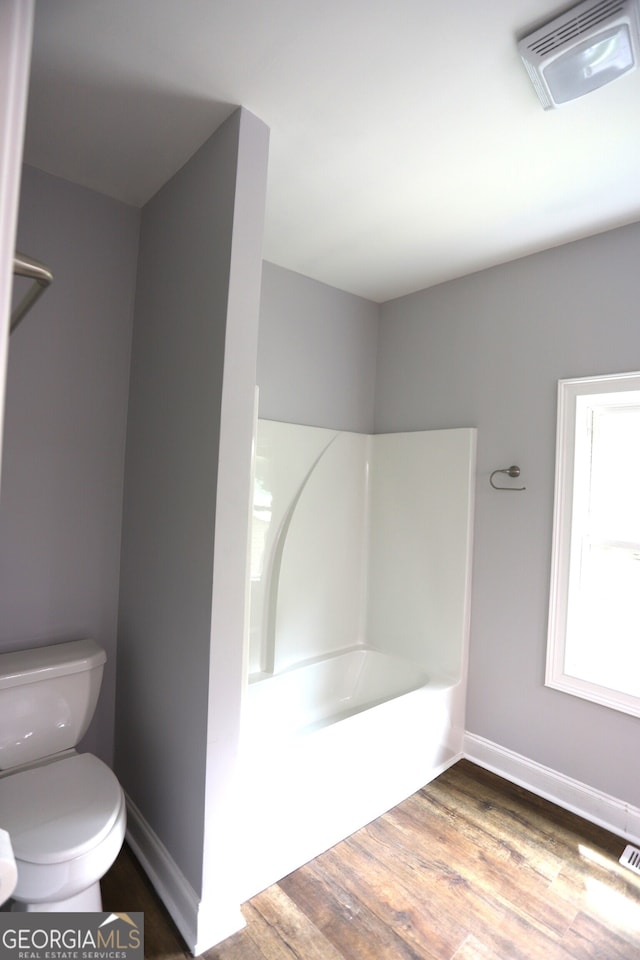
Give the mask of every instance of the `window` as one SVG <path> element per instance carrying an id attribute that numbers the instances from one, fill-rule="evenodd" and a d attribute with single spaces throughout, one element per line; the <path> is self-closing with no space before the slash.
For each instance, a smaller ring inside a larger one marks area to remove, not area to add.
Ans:
<path id="1" fill-rule="evenodd" d="M 559 381 L 555 508 L 546 685 L 640 717 L 640 373 Z"/>

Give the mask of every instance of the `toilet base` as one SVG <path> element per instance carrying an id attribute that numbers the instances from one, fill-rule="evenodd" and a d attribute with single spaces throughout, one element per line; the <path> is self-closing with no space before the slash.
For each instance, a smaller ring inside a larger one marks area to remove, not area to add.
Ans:
<path id="1" fill-rule="evenodd" d="M 40 903 L 24 903 L 14 900 L 11 908 L 13 912 L 102 912 L 102 903 L 100 883 L 96 882 L 86 889 L 72 897 L 65 900 Z"/>

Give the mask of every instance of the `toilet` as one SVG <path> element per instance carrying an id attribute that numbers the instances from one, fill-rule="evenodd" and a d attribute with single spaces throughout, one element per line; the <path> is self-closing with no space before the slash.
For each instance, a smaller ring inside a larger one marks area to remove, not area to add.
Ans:
<path id="1" fill-rule="evenodd" d="M 125 837 L 126 808 L 123 790 L 110 768 L 95 756 L 74 750 L 86 731 L 97 704 L 106 656 L 104 651 L 89 639 L 0 654 L 0 827 L 9 833 L 17 866 L 17 882 L 13 895 L 13 911 L 79 912 L 102 911 L 100 881 L 118 855 Z"/>

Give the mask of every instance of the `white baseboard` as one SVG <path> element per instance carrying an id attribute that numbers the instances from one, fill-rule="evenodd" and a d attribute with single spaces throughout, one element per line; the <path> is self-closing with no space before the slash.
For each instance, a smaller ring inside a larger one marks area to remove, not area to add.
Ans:
<path id="1" fill-rule="evenodd" d="M 197 938 L 197 922 L 199 903 L 199 898 L 153 830 L 148 824 L 133 801 L 127 795 L 127 824 L 126 839 L 160 897 L 190 949 L 194 948 Z"/>
<path id="2" fill-rule="evenodd" d="M 216 910 L 204 909 L 204 905 L 165 847 L 131 799 L 127 796 L 127 813 L 128 817 L 126 839 L 184 939 L 190 951 L 196 956 L 235 933 L 245 925 L 240 909 L 230 917 L 216 917 Z"/>
<path id="3" fill-rule="evenodd" d="M 467 732 L 464 743 L 464 754 L 467 759 L 536 794 L 637 845 L 640 840 L 640 809 L 553 770 L 486 739 Z"/>

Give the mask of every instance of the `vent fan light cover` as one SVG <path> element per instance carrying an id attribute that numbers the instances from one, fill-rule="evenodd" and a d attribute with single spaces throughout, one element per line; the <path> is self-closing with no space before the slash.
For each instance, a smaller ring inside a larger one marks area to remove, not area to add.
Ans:
<path id="1" fill-rule="evenodd" d="M 637 0 L 585 0 L 519 41 L 518 50 L 544 108 L 551 109 L 584 95 L 635 69 L 640 59 L 640 17 Z"/>

